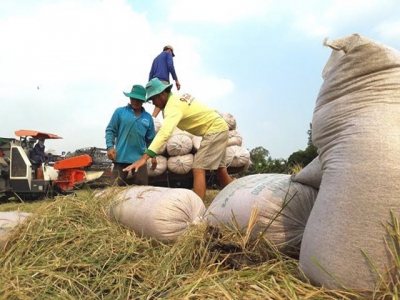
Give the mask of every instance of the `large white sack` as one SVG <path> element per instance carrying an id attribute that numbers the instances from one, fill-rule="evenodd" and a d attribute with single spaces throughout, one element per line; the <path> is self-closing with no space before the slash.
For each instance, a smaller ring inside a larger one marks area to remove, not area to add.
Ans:
<path id="1" fill-rule="evenodd" d="M 312 129 L 313 144 L 318 148 L 323 175 L 318 196 L 305 230 L 300 255 L 300 265 L 306 276 L 315 284 L 331 288 L 374 289 L 379 279 L 370 262 L 374 264 L 380 274 L 384 275 L 387 269 L 395 265 L 385 243 L 388 239 L 388 235 L 383 225 L 390 222 L 390 209 L 400 218 L 400 52 L 357 34 L 325 43 L 334 50 L 323 72 L 324 80 L 319 93 L 314 111 Z"/>
<path id="2" fill-rule="evenodd" d="M 175 127 L 172 133 L 172 135 L 175 135 L 180 134 L 185 135 L 191 138 L 195 137 L 194 136 L 194 135 L 184 130 L 182 130 L 177 127 Z"/>
<path id="3" fill-rule="evenodd" d="M 234 146 L 234 145 L 238 146 L 242 146 L 242 137 L 240 133 L 236 130 L 229 130 L 229 137 L 227 146 Z"/>
<path id="4" fill-rule="evenodd" d="M 317 157 L 301 170 L 296 174 L 293 174 L 291 177 L 292 181 L 301 183 L 309 185 L 317 189 L 319 189 L 321 183 L 322 177 L 322 170 L 320 161 L 318 155 Z"/>
<path id="5" fill-rule="evenodd" d="M 169 157 L 167 161 L 167 166 L 168 170 L 174 173 L 179 174 L 186 174 L 190 172 L 192 170 L 194 158 L 193 154 L 189 153 L 184 155 L 174 156 Z"/>
<path id="6" fill-rule="evenodd" d="M 187 189 L 144 186 L 134 186 L 129 188 L 120 188 L 116 190 L 120 192 L 115 194 L 115 187 L 110 190 L 114 196 L 112 204 L 107 212 L 111 220 L 115 221 L 122 224 L 132 230 L 140 237 L 152 238 L 164 242 L 171 242 L 175 241 L 188 229 L 189 225 L 199 222 L 206 209 L 202 200 L 192 191 Z M 103 196 L 107 194 L 106 190 Z"/>
<path id="7" fill-rule="evenodd" d="M 279 248 L 282 252 L 292 255 L 296 254 L 298 255 L 305 225 L 314 204 L 317 194 L 317 190 L 312 187 L 298 183 L 292 182 L 289 175 L 283 174 L 256 174 L 243 177 L 234 181 L 227 186 L 218 194 L 209 207 L 206 212 L 204 218 L 208 223 L 213 225 L 226 224 L 233 226 L 237 223 L 242 230 L 246 231 L 249 224 L 250 218 L 252 211 L 257 209 L 258 213 L 255 227 L 251 230 L 251 235 L 254 239 L 261 233 Z"/>
<path id="8" fill-rule="evenodd" d="M 232 114 L 228 113 L 220 113 L 220 114 L 226 122 L 228 124 L 229 130 L 235 130 L 237 125 L 236 120 Z"/>
<path id="9" fill-rule="evenodd" d="M 246 149 L 244 147 L 233 145 L 235 146 L 228 146 L 226 149 L 226 166 L 229 167 L 242 167 L 248 165 L 250 160 L 250 152 Z"/>
<path id="10" fill-rule="evenodd" d="M 156 156 L 157 164 L 156 169 L 154 170 L 151 169 L 152 165 L 152 159 L 148 159 L 147 162 L 148 177 L 155 177 L 160 175 L 164 173 L 167 169 L 167 158 L 161 155 L 157 155 L 159 156 Z"/>
<path id="11" fill-rule="evenodd" d="M 24 221 L 27 217 L 31 216 L 31 214 L 26 212 L 12 211 L 8 212 L 0 212 L 0 249 L 4 247 L 10 236 L 10 235 L 15 227 Z"/>
<path id="12" fill-rule="evenodd" d="M 190 153 L 193 147 L 193 143 L 192 138 L 187 135 L 181 134 L 175 134 L 177 135 L 172 135 L 168 140 L 166 144 L 167 153 L 171 156 L 185 155 L 186 154 Z"/>
<path id="13" fill-rule="evenodd" d="M 201 144 L 202 138 L 201 136 L 193 136 L 192 140 L 193 144 L 193 148 L 194 152 L 197 152 L 199 149 Z"/>
<path id="14" fill-rule="evenodd" d="M 153 120 L 155 131 L 157 134 L 160 129 L 162 125 L 161 121 L 158 119 L 153 117 Z"/>

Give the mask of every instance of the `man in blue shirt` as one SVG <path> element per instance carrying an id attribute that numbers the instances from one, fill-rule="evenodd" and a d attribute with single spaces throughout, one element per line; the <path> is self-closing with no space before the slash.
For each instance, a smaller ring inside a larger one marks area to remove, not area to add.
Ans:
<path id="1" fill-rule="evenodd" d="M 166 45 L 163 50 L 153 61 L 151 69 L 149 75 L 149 81 L 154 78 L 158 78 L 162 82 L 165 84 L 170 84 L 170 73 L 175 83 L 176 87 L 179 92 L 180 88 L 180 84 L 176 74 L 173 61 L 173 57 L 175 56 L 174 51 L 172 46 Z M 155 106 L 152 116 L 156 118 L 161 110 Z"/>
<path id="2" fill-rule="evenodd" d="M 147 185 L 148 181 L 147 164 L 139 169 L 136 173 L 132 174 L 132 178 L 127 180 L 128 172 L 123 171 L 123 169 L 141 157 L 145 153 L 147 146 L 151 143 L 155 136 L 155 131 L 153 119 L 151 115 L 144 110 L 143 104 L 146 100 L 146 92 L 144 87 L 140 85 L 134 85 L 130 93 L 124 92 L 125 96 L 130 97 L 130 103 L 126 106 L 117 108 L 114 112 L 108 125 L 105 131 L 106 137 L 107 157 L 112 160 L 114 165 L 113 170 L 112 179 L 117 181 L 118 185 L 132 184 Z M 153 169 L 156 165 L 156 159 L 152 159 Z"/>

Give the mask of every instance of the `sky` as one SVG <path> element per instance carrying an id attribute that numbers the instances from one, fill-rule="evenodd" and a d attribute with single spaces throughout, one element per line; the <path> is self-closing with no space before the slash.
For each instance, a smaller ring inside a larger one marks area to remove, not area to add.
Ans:
<path id="1" fill-rule="evenodd" d="M 309 125 L 312 121 L 314 107 L 322 81 L 322 71 L 331 53 L 330 48 L 323 46 L 324 39 L 332 40 L 356 33 L 400 50 L 400 0 L 394 0 L 211 0 L 156 0 L 152 1 L 124 0 L 0 0 L 0 137 L 16 138 L 14 131 L 22 129 L 38 130 L 59 135 L 63 140 L 46 140 L 46 149 L 53 149 L 58 153 L 88 147 L 105 148 L 105 129 L 115 109 L 126 105 L 129 100 L 122 91 L 129 92 L 134 84 L 146 85 L 152 61 L 167 44 L 174 46 L 174 64 L 181 86 L 179 93 L 187 92 L 221 113 L 229 113 L 236 119 L 237 131 L 241 134 L 244 147 L 250 150 L 259 147 L 267 148 L 271 157 L 287 159 L 292 153 L 307 147 Z M 154 106 L 145 103 L 144 108 L 152 114 Z"/>

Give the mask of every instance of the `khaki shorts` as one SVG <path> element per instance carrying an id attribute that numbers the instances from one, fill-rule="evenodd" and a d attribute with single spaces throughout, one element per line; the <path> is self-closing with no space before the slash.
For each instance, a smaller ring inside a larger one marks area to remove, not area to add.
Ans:
<path id="1" fill-rule="evenodd" d="M 221 167 L 225 167 L 226 152 L 229 136 L 229 131 L 224 131 L 224 132 L 209 134 L 203 136 L 199 149 L 195 155 L 194 159 L 193 168 L 195 169 L 212 170 L 216 170 Z"/>

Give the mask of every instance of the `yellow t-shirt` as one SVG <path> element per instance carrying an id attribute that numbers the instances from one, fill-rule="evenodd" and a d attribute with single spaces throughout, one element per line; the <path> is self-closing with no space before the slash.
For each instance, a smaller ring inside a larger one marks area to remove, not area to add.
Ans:
<path id="1" fill-rule="evenodd" d="M 221 117 L 217 111 L 210 108 L 206 105 L 200 102 L 195 98 L 189 94 L 177 95 L 170 93 L 168 97 L 167 103 L 164 109 L 164 118 L 162 126 L 148 149 L 157 154 L 171 135 L 176 127 L 197 136 L 202 136 L 207 134 L 223 132 L 229 129 L 225 120 Z"/>

